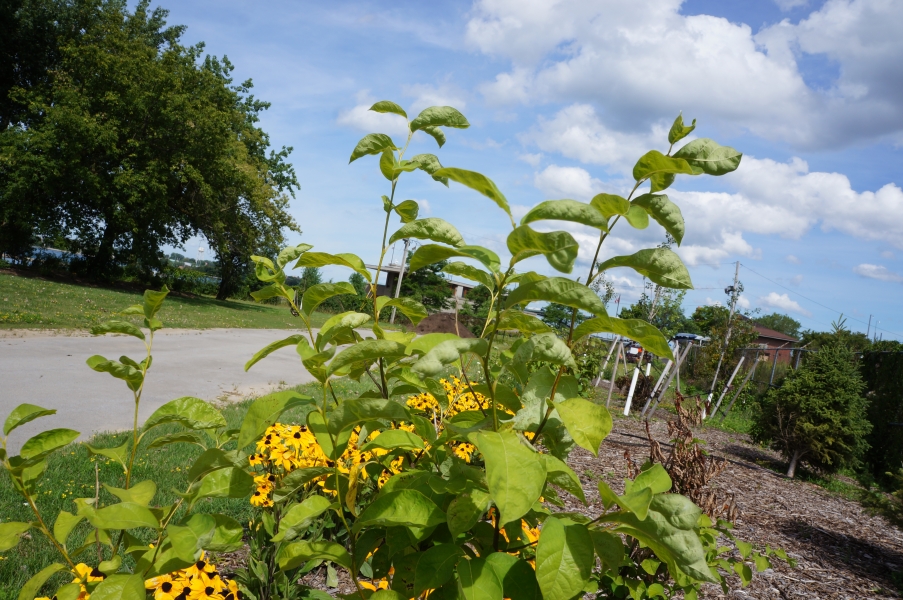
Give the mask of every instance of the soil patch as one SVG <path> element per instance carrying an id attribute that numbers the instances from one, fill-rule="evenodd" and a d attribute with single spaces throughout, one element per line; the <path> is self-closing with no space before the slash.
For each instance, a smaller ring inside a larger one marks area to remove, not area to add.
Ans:
<path id="1" fill-rule="evenodd" d="M 416 328 L 416 333 L 421 335 L 429 333 L 450 333 L 455 334 L 462 338 L 475 338 L 476 336 L 468 329 L 464 323 L 457 319 L 455 313 L 436 313 L 427 317 L 420 322 Z"/>

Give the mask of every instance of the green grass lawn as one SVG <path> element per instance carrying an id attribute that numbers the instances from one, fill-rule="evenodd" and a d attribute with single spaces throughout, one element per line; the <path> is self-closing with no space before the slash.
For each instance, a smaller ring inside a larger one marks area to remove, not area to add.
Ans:
<path id="1" fill-rule="evenodd" d="M 86 329 L 112 318 L 121 318 L 113 313 L 141 301 L 141 293 L 133 291 L 93 287 L 0 273 L 0 329 L 24 328 L 31 329 Z M 234 300 L 220 301 L 206 297 L 192 298 L 170 295 L 158 316 L 168 328 L 257 328 L 290 329 L 303 327 L 300 319 L 292 316 L 287 308 Z M 314 312 L 313 323 L 319 327 L 331 315 Z"/>
<path id="2" fill-rule="evenodd" d="M 124 480 L 121 465 L 101 458 L 97 464 L 83 444 L 72 444 L 51 456 L 47 470 L 39 484 L 36 504 L 51 529 L 60 510 L 75 512 L 73 498 L 93 498 L 95 491 L 95 464 L 99 465 L 100 482 L 120 487 Z M 153 504 L 158 506 L 170 504 L 178 500 L 174 490 L 185 491 L 187 484 L 187 470 L 202 451 L 199 446 L 188 444 L 172 444 L 162 448 L 147 450 L 146 446 L 158 436 L 179 431 L 178 425 L 156 427 L 142 442 L 133 475 L 133 483 L 153 478 L 158 486 Z M 24 583 L 43 567 L 59 560 L 59 555 L 49 541 L 35 528 L 29 532 L 30 539 L 24 539 L 13 549 L 0 553 L 0 600 L 13 600 Z M 0 475 L 0 521 L 34 521 L 33 514 L 12 486 L 8 475 L 4 469 Z M 254 510 L 246 500 L 222 499 L 208 499 L 198 504 L 197 511 L 228 514 L 243 524 L 248 522 Z M 340 399 L 354 397 L 373 387 L 365 378 L 362 383 L 344 379 L 334 380 L 336 394 Z M 224 405 L 222 411 L 230 427 L 239 427 L 251 401 Z M 95 436 L 89 443 L 98 447 L 110 447 L 120 444 L 131 432 L 121 433 L 104 433 Z M 69 536 L 70 547 L 80 546 L 90 528 L 84 521 Z M 320 397 L 316 384 L 305 384 L 294 389 L 315 397 Z M 303 422 L 303 415 L 296 411 L 283 414 L 281 422 Z M 97 563 L 93 548 L 77 558 L 89 564 Z M 54 589 L 69 579 L 60 575 L 51 581 L 46 590 Z M 101 488 L 100 499 L 106 504 L 118 501 Z"/>

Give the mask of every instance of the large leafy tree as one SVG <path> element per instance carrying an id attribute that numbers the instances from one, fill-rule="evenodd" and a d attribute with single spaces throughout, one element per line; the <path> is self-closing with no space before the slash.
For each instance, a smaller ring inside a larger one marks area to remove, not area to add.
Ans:
<path id="1" fill-rule="evenodd" d="M 789 316 L 781 313 L 774 312 L 774 313 L 754 318 L 758 324 L 793 337 L 798 337 L 801 327 L 801 323 Z"/>
<path id="2" fill-rule="evenodd" d="M 808 357 L 799 369 L 788 374 L 779 388 L 773 389 L 766 395 L 757 414 L 752 436 L 760 442 L 770 442 L 773 447 L 782 452 L 789 462 L 787 475 L 792 478 L 801 459 L 820 470 L 831 473 L 843 467 L 856 467 L 868 446 L 865 438 L 872 428 L 866 416 L 869 401 L 864 397 L 865 388 L 852 351 L 842 344 L 830 344 Z"/>
<path id="3" fill-rule="evenodd" d="M 431 313 L 442 311 L 453 306 L 452 289 L 448 281 L 442 273 L 442 269 L 447 265 L 449 261 L 441 261 L 406 274 L 402 280 L 401 289 L 401 295 L 413 298 L 422 304 Z M 394 296 L 394 290 L 391 291 Z"/>
<path id="4" fill-rule="evenodd" d="M 6 95 L 17 110 L 9 112 L 13 121 L 0 135 L 0 242 L 10 246 L 27 232 L 67 241 L 70 249 L 83 253 L 86 268 L 96 276 L 113 276 L 121 265 L 130 264 L 147 274 L 162 265 L 162 245 L 180 245 L 196 233 L 206 237 L 221 266 L 220 298 L 235 292 L 246 281 L 250 254 L 274 254 L 283 241 L 284 229 L 297 227 L 286 211 L 289 194 L 297 184 L 294 173 L 285 160 L 290 149 L 268 153 L 270 139 L 258 126 L 259 114 L 269 105 L 252 98 L 250 81 L 233 86 L 229 61 L 208 57 L 202 60 L 203 45 L 185 47 L 179 41 L 185 28 L 166 26 L 166 12 L 143 1 L 131 13 L 123 0 L 84 2 L 91 17 L 77 33 L 53 36 L 60 50 L 47 59 L 45 78 L 15 82 Z M 67 5 L 46 0 L 47 10 Z"/>

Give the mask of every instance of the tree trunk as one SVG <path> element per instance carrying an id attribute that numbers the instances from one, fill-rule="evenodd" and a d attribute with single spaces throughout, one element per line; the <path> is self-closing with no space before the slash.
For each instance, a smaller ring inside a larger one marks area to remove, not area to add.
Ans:
<path id="1" fill-rule="evenodd" d="M 788 469 L 787 473 L 787 477 L 794 478 L 796 469 L 799 461 L 803 454 L 803 451 L 799 450 L 794 450 Z"/>

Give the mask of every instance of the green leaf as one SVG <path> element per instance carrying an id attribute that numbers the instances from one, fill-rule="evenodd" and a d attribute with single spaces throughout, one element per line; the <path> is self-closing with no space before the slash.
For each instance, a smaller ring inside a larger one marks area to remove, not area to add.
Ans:
<path id="1" fill-rule="evenodd" d="M 435 172 L 434 176 L 444 177 L 470 188 L 485 196 L 493 201 L 510 216 L 512 216 L 508 202 L 504 195 L 500 192 L 494 182 L 480 173 L 462 169 L 446 167 Z"/>
<path id="2" fill-rule="evenodd" d="M 54 538 L 61 544 L 65 545 L 69 535 L 77 524 L 85 517 L 81 515 L 74 515 L 65 511 L 60 511 L 54 524 L 53 528 Z"/>
<path id="3" fill-rule="evenodd" d="M 128 575 L 126 574 L 116 574 L 108 577 L 103 581 L 91 592 L 90 596 L 92 600 L 144 600 L 146 597 L 144 582 L 144 578 L 139 574 Z"/>
<path id="4" fill-rule="evenodd" d="M 553 332 L 554 330 L 543 322 L 538 318 L 518 310 L 510 309 L 502 312 L 499 319 L 498 330 L 508 330 L 515 329 L 524 333 L 537 334 Z"/>
<path id="5" fill-rule="evenodd" d="M 586 498 L 579 478 L 576 474 L 565 462 L 550 454 L 542 454 L 547 473 L 547 481 L 567 491 L 586 504 Z"/>
<path id="6" fill-rule="evenodd" d="M 334 542 L 322 541 L 298 541 L 281 547 L 277 555 L 277 560 L 280 570 L 289 571 L 299 567 L 304 563 L 313 560 L 331 561 L 350 570 L 352 569 L 351 556 L 344 547 Z"/>
<path id="7" fill-rule="evenodd" d="M 455 567 L 464 554 L 460 547 L 453 544 L 440 544 L 428 549 L 419 555 L 419 559 L 414 568 L 414 589 L 406 591 L 405 597 L 412 596 L 417 598 L 423 591 L 437 589 L 451 579 L 455 572 Z"/>
<path id="8" fill-rule="evenodd" d="M 398 215 L 403 223 L 410 223 L 417 219 L 419 212 L 419 206 L 415 200 L 406 200 L 393 207 L 395 211 Z"/>
<path id="9" fill-rule="evenodd" d="M 693 119 L 691 125 L 685 127 L 682 114 L 679 114 L 673 123 L 668 134 L 668 140 L 670 144 L 673 144 L 685 137 L 695 129 L 696 125 L 696 119 Z"/>
<path id="10" fill-rule="evenodd" d="M 612 419 L 607 409 L 603 406 L 589 401 L 579 397 L 575 397 L 555 404 L 559 415 L 576 443 L 596 456 L 601 443 L 608 435 L 612 428 Z"/>
<path id="11" fill-rule="evenodd" d="M 605 231 L 608 231 L 608 217 L 593 205 L 568 199 L 545 201 L 534 207 L 521 219 L 521 226 L 532 222 L 542 220 L 558 220 L 574 222 Z"/>
<path id="12" fill-rule="evenodd" d="M 324 496 L 314 495 L 293 506 L 285 513 L 280 522 L 280 531 L 272 538 L 272 542 L 279 542 L 286 539 L 291 540 L 300 534 L 320 515 L 334 504 Z"/>
<path id="13" fill-rule="evenodd" d="M 371 398 L 361 397 L 361 398 L 345 400 L 338 408 L 328 414 L 329 420 L 328 427 L 330 433 L 336 434 L 357 424 L 372 420 L 381 419 L 392 421 L 408 421 L 408 412 L 404 405 L 396 401 L 382 398 Z"/>
<path id="14" fill-rule="evenodd" d="M 277 392 L 258 398 L 252 402 L 242 422 L 238 437 L 237 448 L 240 450 L 259 439 L 268 427 L 272 426 L 286 410 L 313 403 L 313 398 L 290 390 L 288 391 Z"/>
<path id="15" fill-rule="evenodd" d="M 225 419 L 220 412 L 207 402 L 198 398 L 190 397 L 183 397 L 171 401 L 158 408 L 145 422 L 143 426 L 144 431 L 165 423 L 178 423 L 187 428 L 197 430 L 224 428 L 227 424 Z"/>
<path id="16" fill-rule="evenodd" d="M 641 181 L 659 173 L 678 174 L 698 174 L 690 165 L 686 160 L 678 157 L 669 157 L 656 150 L 651 150 L 641 157 L 633 168 L 633 176 L 636 181 Z"/>
<path id="17" fill-rule="evenodd" d="M 19 542 L 21 535 L 31 528 L 31 524 L 22 522 L 4 522 L 0 524 L 0 552 L 4 552 L 16 546 Z"/>
<path id="18" fill-rule="evenodd" d="M 605 261 L 599 265 L 599 272 L 616 267 L 630 267 L 653 282 L 668 288 L 677 289 L 692 289 L 692 284 L 689 273 L 678 255 L 666 248 L 655 248 L 653 249 L 645 249 L 628 256 L 616 256 Z"/>
<path id="19" fill-rule="evenodd" d="M 718 581 L 710 571 L 705 556 L 705 551 L 694 528 L 702 511 L 686 497 L 676 494 L 661 494 L 653 497 L 646 518 L 641 520 L 637 514 L 621 512 L 603 516 L 601 520 L 619 524 L 613 531 L 627 534 L 638 539 L 650 548 L 660 560 L 668 564 L 672 577 L 682 573 L 697 580 L 717 583 Z"/>
<path id="20" fill-rule="evenodd" d="M 302 297 L 302 304 L 301 309 L 304 314 L 309 317 L 312 313 L 321 303 L 329 298 L 339 295 L 356 295 L 357 291 L 349 282 L 339 282 L 337 283 L 321 283 L 312 286 L 305 291 Z"/>
<path id="21" fill-rule="evenodd" d="M 24 443 L 20 451 L 21 458 L 25 460 L 38 460 L 48 455 L 56 450 L 65 446 L 77 439 L 80 433 L 70 429 L 59 428 L 46 431 L 40 433 L 31 438 Z"/>
<path id="22" fill-rule="evenodd" d="M 393 150 L 397 149 L 393 141 L 388 135 L 376 133 L 372 133 L 363 137 L 358 143 L 350 156 L 349 163 L 354 161 L 361 157 L 368 155 L 380 154 L 385 150 Z"/>
<path id="23" fill-rule="evenodd" d="M 650 324 L 640 319 L 622 319 L 614 317 L 597 317 L 587 320 L 576 327 L 572 339 L 576 341 L 588 335 L 595 333 L 614 333 L 638 342 L 645 349 L 662 358 L 673 360 L 672 350 L 663 334 L 656 328 Z"/>
<path id="24" fill-rule="evenodd" d="M 416 449 L 423 449 L 424 445 L 422 439 L 416 435 L 407 431 L 390 429 L 383 431 L 372 440 L 361 446 L 360 452 L 369 451 L 376 448 L 387 450 L 403 449 L 407 450 Z"/>
<path id="25" fill-rule="evenodd" d="M 276 350 L 289 346 L 297 346 L 301 339 L 306 337 L 302 334 L 295 334 L 286 338 L 271 343 L 259 351 L 245 364 L 244 369 L 246 372 L 255 364 Z"/>
<path id="26" fill-rule="evenodd" d="M 449 333 L 429 333 L 419 336 L 407 345 L 407 353 L 423 355 L 427 353 L 440 343 L 450 340 L 455 340 L 460 339 L 457 335 Z"/>
<path id="27" fill-rule="evenodd" d="M 446 366 L 459 360 L 462 354 L 471 353 L 481 356 L 487 352 L 488 348 L 487 340 L 479 338 L 471 339 L 450 339 L 438 344 L 411 366 L 411 370 L 425 377 L 435 376 L 443 372 Z"/>
<path id="28" fill-rule="evenodd" d="M 446 137 L 444 132 L 437 127 L 423 127 L 421 130 L 429 135 L 435 139 L 437 143 L 440 148 L 444 145 L 446 141 Z M 442 181 L 447 187 L 447 178 L 440 178 L 434 177 L 434 179 Z"/>
<path id="29" fill-rule="evenodd" d="M 127 466 L 126 462 L 130 452 L 133 442 L 132 440 L 126 439 L 120 446 L 109 448 L 96 448 L 86 443 L 85 446 L 91 454 L 102 456 L 109 458 L 118 462 L 127 470 Z"/>
<path id="30" fill-rule="evenodd" d="M 201 498 L 245 498 L 251 493 L 254 487 L 253 477 L 242 469 L 235 467 L 229 467 L 212 471 L 205 475 L 202 479 L 191 486 L 189 494 L 192 504 Z"/>
<path id="31" fill-rule="evenodd" d="M 9 433 L 18 427 L 41 417 L 56 414 L 56 409 L 46 409 L 33 404 L 23 403 L 18 406 L 10 413 L 5 422 L 3 430 L 4 435 L 9 435 Z"/>
<path id="32" fill-rule="evenodd" d="M 393 113 L 401 116 L 407 118 L 406 112 L 397 104 L 391 101 L 383 100 L 384 101 L 379 101 L 372 105 L 369 110 L 380 113 Z"/>
<path id="33" fill-rule="evenodd" d="M 18 596 L 18 600 L 33 600 L 38 594 L 41 588 L 48 579 L 56 573 L 64 569 L 64 565 L 57 563 L 52 563 L 31 577 L 20 590 Z"/>
<path id="34" fill-rule="evenodd" d="M 600 480 L 598 486 L 600 497 L 607 508 L 615 503 L 623 509 L 632 513 L 640 520 L 646 519 L 649 507 L 653 497 L 653 493 L 651 488 L 645 487 L 632 491 L 627 492 L 621 496 L 616 496 L 609 486 L 604 481 Z"/>
<path id="35" fill-rule="evenodd" d="M 296 246 L 289 246 L 280 251 L 279 255 L 277 257 L 276 266 L 281 270 L 290 262 L 296 259 L 309 250 L 314 247 L 310 244 L 303 243 Z"/>
<path id="36" fill-rule="evenodd" d="M 86 360 L 89 367 L 98 372 L 106 372 L 119 379 L 124 380 L 132 391 L 136 391 L 140 388 L 143 381 L 143 373 L 130 365 L 124 364 L 118 361 L 109 360 L 99 355 L 95 355 Z"/>
<path id="37" fill-rule="evenodd" d="M 495 282 L 491 274 L 487 272 L 467 264 L 456 260 L 445 265 L 442 270 L 451 275 L 455 275 L 481 284 L 485 286 L 491 291 L 495 288 Z"/>
<path id="38" fill-rule="evenodd" d="M 621 538 L 606 531 L 598 530 L 590 530 L 590 534 L 592 539 L 594 548 L 602 563 L 602 567 L 603 571 L 614 570 L 618 568 L 622 563 L 624 559 L 624 544 Z"/>
<path id="39" fill-rule="evenodd" d="M 437 218 L 427 218 L 409 222 L 405 224 L 391 236 L 388 243 L 392 244 L 401 239 L 413 238 L 430 240 L 456 247 L 465 245 L 464 239 L 455 227 L 443 219 Z"/>
<path id="40" fill-rule="evenodd" d="M 609 194 L 601 193 L 592 198 L 590 205 L 600 212 L 605 217 L 606 221 L 613 216 L 620 215 L 626 215 L 630 208 L 630 202 L 620 196 Z"/>
<path id="41" fill-rule="evenodd" d="M 204 437 L 201 434 L 193 432 L 184 432 L 165 435 L 155 438 L 148 446 L 149 449 L 157 448 L 176 443 L 189 443 L 197 445 L 202 448 L 206 448 Z"/>
<path id="42" fill-rule="evenodd" d="M 651 185 L 650 192 L 653 193 L 664 190 L 671 186 L 676 179 L 676 175 L 671 173 L 657 173 L 652 175 L 649 179 Z"/>
<path id="43" fill-rule="evenodd" d="M 396 357 L 404 356 L 406 349 L 404 344 L 388 340 L 367 339 L 341 351 L 332 361 L 326 371 L 330 376 L 346 366 L 363 361 L 374 361 L 379 358 Z"/>
<path id="44" fill-rule="evenodd" d="M 280 284 L 273 284 L 252 292 L 250 294 L 254 300 L 259 302 L 276 297 L 281 297 L 294 302 L 294 294 Z"/>
<path id="45" fill-rule="evenodd" d="M 145 290 L 143 297 L 144 316 L 148 319 L 153 319 L 157 312 L 158 312 L 169 293 L 169 289 L 164 285 L 160 291 L 149 290 Z"/>
<path id="46" fill-rule="evenodd" d="M 198 559 L 201 551 L 214 534 L 215 522 L 214 518 L 210 515 L 198 513 L 194 515 L 183 525 L 170 524 L 166 528 L 166 532 L 176 556 L 188 563 Z"/>
<path id="47" fill-rule="evenodd" d="M 92 525 L 98 529 L 114 530 L 147 527 L 154 529 L 159 528 L 159 521 L 147 507 L 132 502 L 124 502 L 100 508 L 86 516 Z"/>
<path id="48" fill-rule="evenodd" d="M 103 335 L 109 333 L 115 333 L 133 336 L 145 341 L 145 336 L 141 329 L 129 322 L 113 320 L 92 327 L 91 330 L 92 335 Z"/>
<path id="49" fill-rule="evenodd" d="M 446 260 L 455 257 L 472 258 L 480 262 L 491 271 L 498 272 L 500 265 L 500 259 L 496 253 L 484 247 L 472 245 L 455 247 L 456 248 L 431 244 L 425 244 L 417 249 L 411 257 L 409 267 L 410 272 L 416 271 L 428 265 Z"/>
<path id="50" fill-rule="evenodd" d="M 403 297 L 391 299 L 384 303 L 380 310 L 389 307 L 395 307 L 411 321 L 415 327 L 421 321 L 429 315 L 426 308 L 419 302 L 411 298 Z"/>
<path id="51" fill-rule="evenodd" d="M 545 600 L 570 600 L 580 593 L 590 578 L 594 561 L 594 550 L 592 540 L 585 526 L 554 517 L 548 517 L 543 524 L 536 552 L 536 578 Z"/>
<path id="52" fill-rule="evenodd" d="M 700 138 L 690 142 L 673 154 L 676 159 L 684 159 L 692 167 L 714 176 L 724 175 L 737 169 L 742 157 L 741 153 L 732 148 L 721 146 L 709 138 Z"/>
<path id="53" fill-rule="evenodd" d="M 362 326 L 372 319 L 372 315 L 351 311 L 347 311 L 342 313 L 334 315 L 327 320 L 319 330 L 319 336 L 329 339 L 333 336 L 326 336 L 327 332 L 334 328 L 339 329 L 349 328 L 354 329 Z"/>
<path id="54" fill-rule="evenodd" d="M 278 503 L 294 496 L 297 491 L 303 486 L 322 476 L 332 474 L 335 469 L 328 467 L 310 467 L 306 468 L 296 469 L 284 477 L 279 487 L 274 490 L 273 497 L 274 502 Z"/>
<path id="55" fill-rule="evenodd" d="M 513 600 L 542 600 L 542 594 L 537 582 L 535 570 L 527 561 L 502 552 L 493 552 L 486 557 L 487 564 L 492 567 L 502 584 L 504 597 Z"/>
<path id="56" fill-rule="evenodd" d="M 685 233 L 685 223 L 681 212 L 678 206 L 669 199 L 667 195 L 643 194 L 632 201 L 632 205 L 641 207 L 654 219 L 674 238 L 679 246 Z"/>
<path id="57" fill-rule="evenodd" d="M 469 439 L 477 446 L 485 461 L 490 496 L 501 514 L 500 522 L 504 524 L 519 519 L 531 509 L 542 493 L 546 478 L 545 464 L 541 458 L 534 450 L 523 443 L 514 431 L 492 432 L 481 431 L 470 435 Z"/>
<path id="58" fill-rule="evenodd" d="M 645 210 L 640 207 L 632 205 L 625 216 L 625 218 L 631 226 L 637 229 L 644 229 L 648 227 L 649 223 L 649 217 Z"/>
<path id="59" fill-rule="evenodd" d="M 520 345 L 512 358 L 511 363 L 515 368 L 519 365 L 525 365 L 530 362 L 537 361 L 543 361 L 558 365 L 564 365 L 575 370 L 577 366 L 572 354 L 566 343 L 553 332 L 537 334 Z"/>
<path id="60" fill-rule="evenodd" d="M 215 525 L 213 537 L 204 545 L 204 549 L 213 552 L 233 552 L 243 547 L 243 529 L 241 524 L 231 517 L 221 514 L 213 514 Z"/>
<path id="61" fill-rule="evenodd" d="M 116 497 L 122 502 L 129 502 L 144 506 L 148 506 L 156 493 L 157 487 L 155 482 L 151 480 L 145 480 L 128 488 L 130 489 L 117 488 L 104 483 L 103 486 L 107 491 Z"/>
<path id="62" fill-rule="evenodd" d="M 410 128 L 412 132 L 428 127 L 439 127 L 468 128 L 470 125 L 464 115 L 454 108 L 449 106 L 433 106 L 425 109 L 410 123 Z"/>
<path id="63" fill-rule="evenodd" d="M 316 438 L 318 443 L 326 456 L 332 460 L 337 460 L 340 455 L 344 452 L 350 438 L 351 429 L 346 430 L 342 435 L 340 435 L 334 440 L 321 414 L 317 411 L 311 411 L 307 417 L 307 423 L 309 428 Z M 333 425 L 334 421 L 330 419 L 329 425 Z"/>
<path id="64" fill-rule="evenodd" d="M 456 570 L 458 575 L 459 595 L 463 600 L 503 600 L 503 584 L 490 564 L 484 558 L 475 558 L 468 560 L 462 560 L 458 562 Z"/>
<path id="65" fill-rule="evenodd" d="M 647 469 L 643 470 L 633 481 L 625 480 L 625 494 L 640 491 L 645 488 L 650 488 L 653 494 L 662 494 L 670 491 L 673 482 L 667 472 L 661 464 L 656 463 Z"/>
<path id="66" fill-rule="evenodd" d="M 535 231 L 527 225 L 517 226 L 507 237 L 507 246 L 512 255 L 512 264 L 540 254 L 544 255 L 551 266 L 560 271 L 567 273 L 571 272 L 579 249 L 579 245 L 570 233 L 562 231 L 544 233 Z"/>
<path id="67" fill-rule="evenodd" d="M 344 253 L 332 254 L 321 252 L 308 252 L 299 257 L 293 268 L 314 267 L 321 267 L 331 265 L 335 265 L 349 268 L 362 275 L 368 282 L 371 281 L 371 274 L 364 264 L 363 260 L 356 255 L 351 253 Z"/>
<path id="68" fill-rule="evenodd" d="M 402 489 L 386 493 L 382 493 L 366 508 L 362 511 L 352 528 L 354 534 L 366 527 L 382 526 L 386 527 L 401 526 L 419 528 L 431 527 L 446 521 L 446 515 L 435 503 L 419 491 L 412 489 Z"/>
<path id="69" fill-rule="evenodd" d="M 436 156 L 432 154 L 418 154 L 411 158 L 411 163 L 417 163 L 420 169 L 431 175 L 434 180 L 438 181 L 448 187 L 448 178 L 435 176 L 434 173 L 443 167 Z M 445 143 L 445 136 L 443 132 L 436 128 L 425 128 L 423 131 L 433 136 L 438 142 L 440 147 Z"/>
<path id="70" fill-rule="evenodd" d="M 455 497 L 449 505 L 447 513 L 447 523 L 452 536 L 455 537 L 472 529 L 490 507 L 491 501 L 489 494 L 479 489 L 474 489 Z"/>
<path id="71" fill-rule="evenodd" d="M 733 567 L 735 571 L 741 579 L 741 586 L 744 587 L 748 586 L 750 584 L 752 577 L 752 571 L 749 565 L 743 563 L 737 562 L 739 563 L 734 563 Z"/>
<path id="72" fill-rule="evenodd" d="M 605 306 L 596 294 L 586 286 L 565 278 L 554 277 L 530 283 L 522 283 L 508 295 L 506 306 L 509 308 L 517 304 L 539 301 L 553 302 L 587 311 L 594 315 L 607 316 Z"/>

